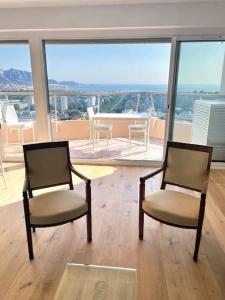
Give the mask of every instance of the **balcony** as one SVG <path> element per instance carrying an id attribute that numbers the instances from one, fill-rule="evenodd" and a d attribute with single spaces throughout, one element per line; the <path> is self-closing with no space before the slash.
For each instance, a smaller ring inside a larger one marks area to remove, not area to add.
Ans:
<path id="1" fill-rule="evenodd" d="M 53 141 L 70 140 L 70 150 L 72 159 L 88 159 L 109 160 L 113 159 L 120 160 L 135 160 L 160 161 L 163 157 L 163 150 L 165 129 L 166 125 L 165 116 L 162 111 L 157 110 L 157 98 L 166 105 L 166 99 L 167 95 L 162 93 L 144 93 L 111 92 L 95 94 L 75 92 L 59 92 L 55 91 L 50 93 L 50 108 L 52 137 Z M 80 116 L 76 115 L 68 117 L 68 98 L 71 102 L 72 96 L 77 101 L 82 98 L 88 107 L 95 98 L 97 111 L 101 111 L 101 102 L 103 98 L 112 97 L 120 97 L 126 93 L 137 99 L 136 106 L 141 97 L 149 97 L 154 108 L 156 117 L 151 119 L 149 129 L 149 143 L 147 149 L 144 144 L 143 133 L 132 137 L 132 143 L 129 147 L 128 132 L 128 126 L 132 121 L 124 119 L 117 120 L 109 119 L 106 122 L 113 125 L 113 140 L 109 144 L 109 148 L 106 147 L 106 139 L 101 135 L 94 152 L 90 138 L 90 122 L 86 115 L 86 111 L 79 112 Z M 26 116 L 23 109 L 18 112 L 19 121 L 31 121 L 31 113 L 34 119 L 34 114 L 30 108 L 34 106 L 33 97 L 33 92 L 0 92 L 2 107 L 16 103 L 20 106 L 26 108 Z M 5 154 L 6 159 L 22 159 L 23 156 L 21 144 L 18 132 L 10 130 L 6 122 L 3 121 L 1 131 L 4 148 L 3 150 Z M 175 117 L 174 130 L 174 140 L 186 142 L 191 142 L 192 138 L 192 124 L 187 115 L 187 120 L 183 120 Z M 24 143 L 29 143 L 33 142 L 32 133 L 33 133 L 31 128 L 24 131 Z M 199 99 L 203 95 L 197 94 L 185 94 L 185 97 L 194 97 Z M 37 132 L 37 125 L 35 121 L 33 123 L 35 136 Z"/>
<path id="2" fill-rule="evenodd" d="M 65 140 L 70 140 L 70 147 L 71 157 L 74 159 L 116 159 L 139 160 L 161 160 L 163 153 L 163 145 L 165 125 L 165 120 L 156 120 L 156 125 L 151 122 L 150 133 L 150 143 L 147 151 L 146 151 L 142 136 L 133 136 L 131 147 L 129 146 L 128 135 L 128 126 L 129 122 L 121 120 L 109 120 L 109 121 L 113 126 L 113 140 L 109 144 L 109 149 L 106 148 L 106 141 L 103 136 L 100 136 L 100 140 L 96 145 L 95 152 L 93 152 L 93 148 L 89 138 L 90 132 L 90 120 L 75 120 L 55 121 L 51 121 L 53 139 L 54 141 Z M 19 138 L 17 132 L 11 132 L 5 123 L 2 126 L 2 133 L 3 141 L 6 141 L 6 137 L 8 134 L 8 144 L 4 143 L 4 148 L 5 154 L 8 159 L 16 157 L 22 158 L 22 148 L 19 142 Z M 32 129 L 28 129 L 24 134 L 24 142 L 28 143 L 32 142 Z M 34 126 L 34 130 L 36 133 L 37 126 L 35 122 Z"/>

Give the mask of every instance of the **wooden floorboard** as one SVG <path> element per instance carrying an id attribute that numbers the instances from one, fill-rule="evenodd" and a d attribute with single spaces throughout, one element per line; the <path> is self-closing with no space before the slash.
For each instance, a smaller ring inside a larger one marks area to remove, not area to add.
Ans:
<path id="1" fill-rule="evenodd" d="M 212 170 L 211 172 L 205 219 L 198 263 L 194 263 L 192 259 L 195 235 L 195 231 L 175 228 L 163 225 L 145 216 L 144 241 L 138 241 L 138 199 L 139 177 L 149 172 L 149 168 L 128 167 L 78 166 L 79 170 L 92 178 L 93 232 L 93 242 L 89 244 L 86 241 L 86 218 L 59 227 L 40 229 L 33 235 L 35 258 L 31 263 L 28 258 L 21 193 L 24 173 L 23 166 L 19 165 L 14 166 L 6 165 L 9 186 L 6 191 L 1 180 L 0 199 L 0 234 L 1 238 L 0 249 L 0 300 L 19 300 L 30 299 L 35 300 L 52 299 L 67 262 L 138 268 L 139 294 L 141 300 L 153 299 L 194 299 L 199 300 L 216 299 L 225 299 L 225 170 Z M 160 183 L 160 177 L 155 177 L 147 186 L 147 193 L 158 188 Z M 75 187 L 80 193 L 84 193 L 84 186 L 79 180 L 75 180 Z"/>

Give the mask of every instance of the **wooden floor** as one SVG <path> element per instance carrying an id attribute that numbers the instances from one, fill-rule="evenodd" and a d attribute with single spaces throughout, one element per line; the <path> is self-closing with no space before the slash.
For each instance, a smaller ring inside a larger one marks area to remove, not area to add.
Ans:
<path id="1" fill-rule="evenodd" d="M 59 227 L 44 229 L 39 229 L 33 234 L 35 259 L 31 263 L 28 258 L 21 193 L 24 172 L 23 167 L 7 165 L 8 190 L 0 189 L 0 296 L 0 300 L 29 300 L 52 299 L 67 262 L 113 266 L 137 268 L 139 284 L 139 299 L 169 299 L 174 300 L 179 299 L 214 300 L 225 299 L 225 170 L 212 170 L 211 174 L 204 226 L 198 264 L 192 261 L 192 257 L 194 245 L 195 231 L 173 228 L 159 223 L 146 217 L 144 241 L 138 241 L 138 177 L 149 172 L 148 168 L 126 167 L 109 167 L 79 166 L 78 169 L 92 178 L 93 206 L 93 243 L 87 244 L 86 240 L 86 227 L 85 218 Z M 159 179 L 155 178 L 147 187 L 147 192 L 157 189 L 159 185 Z M 80 181 L 75 181 L 76 189 L 83 193 L 83 186 Z M 0 182 L 3 187 L 3 181 Z"/>

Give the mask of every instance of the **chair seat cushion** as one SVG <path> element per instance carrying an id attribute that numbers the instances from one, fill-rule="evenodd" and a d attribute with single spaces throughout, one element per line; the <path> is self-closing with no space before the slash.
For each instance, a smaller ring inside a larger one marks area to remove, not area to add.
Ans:
<path id="1" fill-rule="evenodd" d="M 100 130 L 112 130 L 112 125 L 108 124 L 96 124 L 94 125 L 95 129 Z"/>
<path id="2" fill-rule="evenodd" d="M 142 205 L 143 210 L 150 214 L 152 216 L 163 221 L 180 225 L 197 226 L 200 203 L 200 199 L 185 193 L 169 190 L 159 190 L 161 191 L 154 192 L 147 196 L 143 202 Z"/>
<path id="3" fill-rule="evenodd" d="M 134 125 L 128 125 L 128 128 L 131 130 L 146 130 L 147 126 L 146 128 L 146 125 L 142 124 L 136 124 Z"/>
<path id="4" fill-rule="evenodd" d="M 58 190 L 60 191 L 55 191 L 35 196 L 29 200 L 30 214 L 31 224 L 44 225 L 49 225 L 51 224 L 65 222 L 78 217 L 87 212 L 88 208 L 87 202 L 86 202 L 85 198 L 80 195 L 72 190 Z"/>

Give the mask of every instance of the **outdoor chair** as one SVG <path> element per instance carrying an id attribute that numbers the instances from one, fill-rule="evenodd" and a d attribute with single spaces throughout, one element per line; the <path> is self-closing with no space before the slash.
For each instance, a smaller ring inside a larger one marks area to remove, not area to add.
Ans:
<path id="1" fill-rule="evenodd" d="M 128 125 L 129 139 L 129 145 L 131 148 L 131 143 L 132 133 L 143 133 L 144 135 L 144 143 L 147 151 L 149 143 L 149 129 L 150 131 L 151 120 L 153 120 L 153 130 L 156 124 L 157 120 L 155 110 L 152 108 L 148 110 L 148 118 L 143 121 L 144 120 L 135 120 L 135 123 L 133 124 Z"/>
<path id="2" fill-rule="evenodd" d="M 6 140 L 8 144 L 8 135 L 7 128 L 9 129 L 12 134 L 13 131 L 17 131 L 19 136 L 19 140 L 22 145 L 24 142 L 24 130 L 32 129 L 33 141 L 35 141 L 35 136 L 33 122 L 19 122 L 19 121 L 14 105 L 8 105 L 6 108 L 5 116 L 6 126 L 7 124 L 6 133 Z"/>
<path id="3" fill-rule="evenodd" d="M 212 147 L 206 146 L 182 143 L 168 141 L 167 146 L 165 160 L 161 168 L 145 176 L 140 178 L 139 218 L 139 239 L 143 240 L 144 220 L 144 214 L 162 223 L 177 227 L 197 230 L 193 259 L 197 262 L 204 217 L 207 189 L 208 184 L 212 152 Z M 145 183 L 147 180 L 160 173 L 162 171 L 162 181 L 160 191 L 153 192 L 148 195 L 145 195 Z M 165 189 L 167 184 L 198 192 L 200 193 L 200 197 L 198 197 L 179 191 Z"/>
<path id="4" fill-rule="evenodd" d="M 23 200 L 25 219 L 29 256 L 30 260 L 34 258 L 33 249 L 31 228 L 35 232 L 35 227 L 49 227 L 61 225 L 78 219 L 86 215 L 87 219 L 87 239 L 89 243 L 92 239 L 91 199 L 91 180 L 84 176 L 74 169 L 70 161 L 69 146 L 67 141 L 61 142 L 51 142 L 27 145 L 23 145 L 25 166 L 25 181 L 23 191 Z M 74 191 L 72 177 L 72 173 L 85 181 L 86 187 L 86 195 L 83 196 Z M 34 195 L 33 192 L 40 189 L 58 186 L 61 185 L 69 185 L 69 190 L 61 189 L 42 193 L 38 195 Z"/>
<path id="5" fill-rule="evenodd" d="M 99 141 L 99 133 L 101 132 L 105 132 L 107 137 L 107 148 L 108 150 L 109 138 L 109 134 L 112 141 L 112 125 L 110 124 L 97 124 L 95 120 L 93 120 L 94 112 L 93 108 L 92 107 L 88 107 L 87 110 L 90 122 L 90 140 L 92 141 L 93 147 L 93 151 L 95 151 L 95 145 L 96 135 L 97 133 L 97 138 Z"/>
<path id="6" fill-rule="evenodd" d="M 148 137 L 148 133 L 150 121 L 150 117 L 149 116 L 148 120 L 140 121 L 135 120 L 135 124 L 132 124 L 128 125 L 129 137 L 129 145 L 131 148 L 131 143 L 132 133 L 143 133 L 144 135 L 144 143 L 146 147 L 146 151 L 147 150 L 148 142 L 149 144 Z"/>

